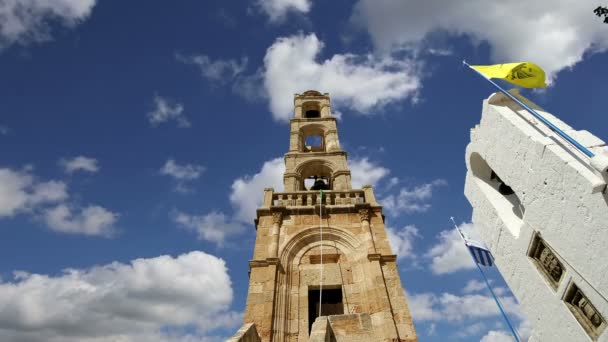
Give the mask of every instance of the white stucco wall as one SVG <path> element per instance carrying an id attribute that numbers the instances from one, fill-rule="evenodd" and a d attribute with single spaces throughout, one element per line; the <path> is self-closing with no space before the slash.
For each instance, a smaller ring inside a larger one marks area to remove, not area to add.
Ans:
<path id="1" fill-rule="evenodd" d="M 471 141 L 466 150 L 467 173 L 464 193 L 473 207 L 473 222 L 479 227 L 482 238 L 491 250 L 496 260 L 496 264 L 534 326 L 534 331 L 530 341 L 592 341 L 562 300 L 570 284 L 574 282 L 606 320 L 608 319 L 608 218 L 608 196 L 605 191 L 608 175 L 603 175 L 590 166 L 588 158 L 563 141 L 530 114 L 502 94 L 496 93 L 484 101 L 481 122 L 471 130 Z M 539 234 L 555 253 L 565 268 L 557 289 L 553 289 L 531 258 L 527 256 L 535 232 Z M 597 154 L 608 155 L 608 149 L 603 141 L 586 131 L 577 131 L 530 103 L 550 121 Z M 486 170 L 484 162 L 507 184 L 513 189 L 521 204 L 521 209 L 515 197 L 501 195 L 491 181 L 484 180 Z M 597 341 L 608 341 L 608 329 L 604 329 Z"/>

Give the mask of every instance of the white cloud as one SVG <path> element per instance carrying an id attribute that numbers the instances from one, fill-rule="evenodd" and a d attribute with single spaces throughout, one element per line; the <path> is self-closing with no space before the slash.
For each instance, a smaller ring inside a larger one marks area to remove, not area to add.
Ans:
<path id="1" fill-rule="evenodd" d="M 480 342 L 509 342 L 513 341 L 513 337 L 511 333 L 503 330 L 491 330 L 481 338 Z M 524 318 L 520 323 L 516 329 L 518 335 L 522 341 L 528 341 L 531 335 L 533 330 L 533 326 L 529 320 Z"/>
<path id="2" fill-rule="evenodd" d="M 435 297 L 432 293 L 419 293 L 421 294 L 408 295 L 408 304 L 413 318 L 418 321 L 436 320 L 440 319 L 440 311 L 435 308 L 434 307 L 437 301 Z"/>
<path id="3" fill-rule="evenodd" d="M 58 23 L 68 27 L 72 27 L 86 19 L 90 14 L 96 2 L 96 0 L 4 0 L 0 4 L 0 49 L 15 43 L 25 44 L 29 42 L 37 42 L 50 40 L 51 22 Z"/>
<path id="4" fill-rule="evenodd" d="M 198 67 L 201 73 L 201 76 L 212 81 L 216 81 L 227 82 L 233 79 L 243 72 L 247 68 L 248 61 L 246 57 L 243 57 L 240 62 L 234 59 L 224 60 L 219 59 L 217 60 L 212 60 L 206 55 L 197 55 L 187 56 L 179 54 L 176 54 L 176 59 L 181 62 L 194 65 Z"/>
<path id="5" fill-rule="evenodd" d="M 402 188 L 398 194 L 394 195 L 390 195 L 384 198 L 380 201 L 389 215 L 396 216 L 402 213 L 407 213 L 424 212 L 430 209 L 431 205 L 427 201 L 432 197 L 434 189 L 438 187 L 447 185 L 446 181 L 442 179 L 438 179 L 428 183 L 418 185 L 413 188 Z"/>
<path id="6" fill-rule="evenodd" d="M 177 180 L 194 180 L 199 178 L 202 173 L 205 169 L 203 166 L 194 164 L 178 164 L 172 159 L 168 159 L 159 172 L 163 175 L 170 176 Z"/>
<path id="7" fill-rule="evenodd" d="M 505 331 L 501 331 L 491 330 L 485 335 L 481 338 L 480 342 L 511 342 L 513 341 L 513 337 L 511 334 L 507 334 Z"/>
<path id="8" fill-rule="evenodd" d="M 78 156 L 71 159 L 63 159 L 58 163 L 63 167 L 65 172 L 69 174 L 73 173 L 77 171 L 82 171 L 94 173 L 99 171 L 98 161 L 96 159 L 83 156 Z"/>
<path id="9" fill-rule="evenodd" d="M 431 269 L 433 273 L 438 274 L 452 273 L 460 270 L 471 269 L 476 267 L 470 254 L 456 229 L 441 231 L 438 237 L 440 241 L 431 247 L 425 255 L 431 259 Z M 462 223 L 459 227 L 467 237 L 479 241 L 476 227 L 470 223 Z"/>
<path id="10" fill-rule="evenodd" d="M 184 193 L 188 193 L 194 191 L 188 186 L 187 182 L 193 180 L 198 179 L 205 170 L 206 169 L 202 165 L 190 164 L 183 164 L 181 165 L 177 163 L 172 159 L 168 159 L 160 170 L 160 174 L 172 177 L 176 182 L 175 191 Z"/>
<path id="11" fill-rule="evenodd" d="M 413 253 L 413 244 L 415 239 L 421 237 L 417 228 L 413 225 L 407 225 L 400 230 L 394 229 L 390 227 L 386 227 L 386 230 L 389 242 L 393 251 L 397 255 L 399 259 L 408 258 L 415 258 L 415 255 Z"/>
<path id="12" fill-rule="evenodd" d="M 172 214 L 173 220 L 188 229 L 197 233 L 200 240 L 204 240 L 212 242 L 216 244 L 220 247 L 224 245 L 228 236 L 236 235 L 243 232 L 245 228 L 242 223 L 234 221 L 221 212 L 213 212 L 200 216 L 191 215 L 181 212 L 176 212 Z"/>
<path id="13" fill-rule="evenodd" d="M 10 131 L 10 130 L 7 126 L 1 125 L 0 126 L 0 135 L 8 135 Z"/>
<path id="14" fill-rule="evenodd" d="M 172 104 L 170 100 L 159 96 L 154 96 L 155 109 L 147 114 L 148 119 L 151 125 L 156 126 L 160 124 L 174 119 L 177 123 L 178 127 L 186 128 L 192 126 L 188 120 L 183 113 L 184 109 L 183 105 L 179 103 Z"/>
<path id="15" fill-rule="evenodd" d="M 270 108 L 274 118 L 283 121 L 289 120 L 293 111 L 293 94 L 302 92 L 309 89 L 315 89 L 330 93 L 332 101 L 337 108 L 347 107 L 362 114 L 371 114 L 370 111 L 381 109 L 384 105 L 415 96 L 420 86 L 420 82 L 415 70 L 415 64 L 410 60 L 396 60 L 389 57 L 377 58 L 370 55 L 358 56 L 351 54 L 337 54 L 323 61 L 317 61 L 324 44 L 313 34 L 305 35 L 299 34 L 294 36 L 278 38 L 268 49 L 264 59 L 264 83 L 270 103 Z"/>
<path id="16" fill-rule="evenodd" d="M 364 158 L 356 158 L 348 160 L 348 165 L 351 171 L 351 184 L 354 189 L 358 189 L 365 185 L 370 185 L 375 186 L 377 182 L 389 174 L 389 170 L 368 160 L 365 156 Z"/>
<path id="17" fill-rule="evenodd" d="M 484 289 L 487 287 L 485 283 L 477 280 L 472 279 L 474 280 L 469 280 L 465 286 L 462 291 L 465 293 L 471 293 L 480 291 Z"/>
<path id="18" fill-rule="evenodd" d="M 194 251 L 175 257 L 165 255 L 147 259 L 136 259 L 127 264 L 117 262 L 87 269 L 68 269 L 56 276 L 15 272 L 15 280 L 0 282 L 0 340 L 7 341 L 50 342 L 108 342 L 112 341 L 129 342 L 158 341 L 206 341 L 205 336 L 215 328 L 235 329 L 241 322 L 242 318 L 240 314 L 228 311 L 233 297 L 232 286 L 224 260 L 202 252 Z"/>
<path id="19" fill-rule="evenodd" d="M 356 5 L 353 20 L 369 32 L 375 45 L 381 50 L 409 49 L 414 48 L 432 32 L 443 31 L 455 35 L 468 35 L 474 43 L 485 41 L 489 43 L 493 62 L 499 63 L 530 60 L 540 64 L 550 75 L 574 65 L 582 60 L 585 53 L 608 50 L 608 37 L 605 33 L 605 27 L 593 18 L 591 6 L 582 6 L 575 0 L 540 1 L 530 2 L 510 0 L 504 1 L 466 0 L 462 1 L 424 0 L 359 0 Z"/>
<path id="20" fill-rule="evenodd" d="M 66 204 L 61 204 L 53 208 L 48 209 L 44 211 L 44 219 L 47 225 L 53 230 L 63 233 L 110 237 L 114 231 L 114 225 L 118 218 L 118 214 L 112 212 L 100 206 L 94 205 L 90 205 L 81 209 L 79 213 L 74 213 L 72 209 Z"/>
<path id="21" fill-rule="evenodd" d="M 29 211 L 37 207 L 37 206 L 60 201 L 65 200 L 68 196 L 65 183 L 58 181 L 41 182 L 37 180 L 27 171 L 16 171 L 6 168 L 0 168 L 0 218 L 5 217 L 10 217 L 20 212 Z"/>
<path id="22" fill-rule="evenodd" d="M 283 191 L 283 174 L 285 171 L 284 159 L 280 157 L 271 160 L 264 163 L 261 170 L 252 176 L 246 175 L 235 180 L 232 185 L 232 190 L 230 196 L 230 200 L 235 209 L 235 218 L 242 222 L 251 223 L 255 217 L 256 209 L 262 205 L 263 191 L 265 188 L 272 187 L 277 192 Z"/>
<path id="23" fill-rule="evenodd" d="M 268 15 L 271 22 L 279 22 L 284 20 L 288 12 L 293 11 L 293 12 L 308 13 L 311 7 L 311 0 L 257 0 L 257 5 Z"/>
<path id="24" fill-rule="evenodd" d="M 114 230 L 113 226 L 119 215 L 97 205 L 90 205 L 81 209 L 77 212 L 73 212 L 73 205 L 67 203 L 68 198 L 67 185 L 63 182 L 54 180 L 42 182 L 37 179 L 30 173 L 30 169 L 16 171 L 6 168 L 0 168 L 0 218 L 13 216 L 20 213 L 27 213 L 38 219 L 39 217 L 51 229 L 59 232 L 75 234 L 110 236 Z"/>
<path id="25" fill-rule="evenodd" d="M 418 321 L 436 321 L 461 322 L 471 319 L 481 319 L 500 315 L 500 311 L 492 297 L 478 294 L 467 294 L 460 296 L 446 292 L 439 294 L 427 292 L 408 296 L 413 318 Z M 518 306 L 513 297 L 501 297 L 500 300 L 506 312 L 519 319 L 523 318 Z"/>

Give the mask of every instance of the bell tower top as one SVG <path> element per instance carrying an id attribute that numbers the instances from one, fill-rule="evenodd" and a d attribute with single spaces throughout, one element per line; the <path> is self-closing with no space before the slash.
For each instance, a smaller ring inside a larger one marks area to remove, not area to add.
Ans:
<path id="1" fill-rule="evenodd" d="M 396 264 L 397 257 L 392 253 L 384 223 L 384 216 L 371 186 L 353 190 L 346 152 L 340 147 L 336 118 L 331 115 L 330 95 L 311 90 L 294 95 L 294 115 L 290 121 L 290 146 L 285 156 L 284 190 L 278 193 L 267 187 L 255 221 L 256 235 L 253 257 L 250 261 L 249 288 L 243 326 L 228 342 L 240 342 L 371 341 L 417 342 L 416 335 Z"/>
<path id="2" fill-rule="evenodd" d="M 315 90 L 308 90 L 301 94 L 295 94 L 294 98 L 295 116 L 296 119 L 325 118 L 331 117 L 330 106 L 330 99 L 328 93 L 323 94 Z"/>
<path id="3" fill-rule="evenodd" d="M 284 176 L 284 185 L 285 191 L 337 190 L 351 190 L 351 175 L 347 163 L 347 153 L 341 149 L 338 137 L 336 118 L 331 115 L 330 97 L 328 93 L 323 94 L 314 90 L 308 90 L 301 94 L 294 94 L 294 117 L 290 122 L 290 145 L 289 152 L 285 154 L 285 160 L 286 170 Z"/>

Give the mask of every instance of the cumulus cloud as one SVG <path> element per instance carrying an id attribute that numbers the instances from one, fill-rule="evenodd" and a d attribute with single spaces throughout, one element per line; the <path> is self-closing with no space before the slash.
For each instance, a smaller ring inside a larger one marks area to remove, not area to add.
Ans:
<path id="1" fill-rule="evenodd" d="M 409 213 L 424 212 L 430 209 L 431 206 L 428 202 L 432 197 L 434 190 L 438 187 L 447 185 L 447 181 L 440 178 L 429 183 L 426 183 L 410 188 L 403 187 L 398 194 L 392 194 L 387 196 L 380 201 L 389 215 L 396 216 L 402 213 Z"/>
<path id="2" fill-rule="evenodd" d="M 99 171 L 98 161 L 96 159 L 83 156 L 78 156 L 71 159 L 62 159 L 59 163 L 66 173 L 71 174 L 78 171 L 81 171 L 94 173 Z"/>
<path id="3" fill-rule="evenodd" d="M 235 218 L 242 222 L 251 223 L 255 217 L 256 209 L 262 205 L 263 195 L 263 189 L 271 187 L 278 192 L 283 191 L 283 174 L 285 171 L 284 159 L 280 157 L 271 160 L 264 163 L 260 171 L 253 175 L 246 175 L 235 180 L 232 185 L 232 190 L 230 196 L 230 200 L 235 209 Z"/>
<path id="4" fill-rule="evenodd" d="M 95 0 L 53 0 L 49 1 L 31 0 L 3 0 L 0 4 L 0 49 L 4 48 L 14 43 L 25 44 L 31 42 L 37 42 L 46 41 L 51 39 L 51 23 L 58 23 L 68 27 L 72 27 L 85 20 L 90 14 L 96 2 Z"/>
<path id="5" fill-rule="evenodd" d="M 168 159 L 160 170 L 160 174 L 169 176 L 177 180 L 194 180 L 199 178 L 202 173 L 205 169 L 202 165 L 188 164 L 183 164 L 181 165 L 177 163 L 172 159 Z"/>
<path id="6" fill-rule="evenodd" d="M 188 186 L 188 182 L 193 180 L 198 179 L 205 170 L 205 167 L 201 165 L 191 164 L 179 164 L 172 159 L 168 159 L 160 170 L 160 174 L 168 176 L 174 179 L 176 183 L 174 189 L 178 192 L 187 193 L 193 190 Z"/>
<path id="7" fill-rule="evenodd" d="M 41 205 L 52 203 L 65 200 L 68 196 L 65 183 L 58 181 L 53 181 L 43 182 L 39 181 L 26 170 L 22 171 L 17 171 L 6 168 L 0 168 L 0 218 L 13 216 L 19 212 L 30 211 Z"/>
<path id="8" fill-rule="evenodd" d="M 413 251 L 414 240 L 421 237 L 417 228 L 413 225 L 408 225 L 399 230 L 390 227 L 386 227 L 386 230 L 389 242 L 393 251 L 398 257 L 398 259 L 409 258 L 415 258 Z"/>
<path id="9" fill-rule="evenodd" d="M 0 168 L 0 218 L 13 216 L 20 213 L 27 213 L 38 219 L 39 217 L 50 229 L 64 233 L 91 235 L 110 236 L 113 231 L 113 226 L 119 215 L 97 205 L 89 205 L 83 208 L 78 208 L 74 205 L 68 203 L 69 195 L 67 191 L 67 186 L 64 182 L 54 180 L 42 182 L 31 174 L 29 170 L 16 171 L 8 168 Z"/>
<path id="10" fill-rule="evenodd" d="M 259 0 L 256 2 L 259 7 L 269 18 L 271 22 L 279 22 L 284 20 L 286 16 L 289 12 L 302 13 L 309 13 L 311 6 L 311 0 Z"/>
<path id="11" fill-rule="evenodd" d="M 162 123 L 170 121 L 176 121 L 177 125 L 182 128 L 187 128 L 191 126 L 191 124 L 183 113 L 184 109 L 183 105 L 179 103 L 174 103 L 170 100 L 159 96 L 155 96 L 154 101 L 155 107 L 153 111 L 147 113 L 148 119 L 151 125 L 156 126 Z"/>
<path id="12" fill-rule="evenodd" d="M 438 294 L 428 292 L 408 296 L 412 316 L 418 321 L 437 321 L 444 320 L 450 322 L 461 322 L 471 319 L 479 319 L 501 315 L 493 297 L 477 294 L 467 294 L 460 296 L 446 292 Z M 523 317 L 514 298 L 512 297 L 501 297 L 500 299 L 506 312 L 514 315 L 519 318 Z"/>
<path id="13" fill-rule="evenodd" d="M 164 341 L 204 341 L 206 334 L 218 328 L 236 329 L 242 319 L 241 314 L 228 311 L 233 297 L 232 286 L 224 260 L 202 252 L 195 251 L 175 257 L 165 255 L 147 259 L 136 259 L 127 264 L 117 262 L 87 269 L 68 269 L 56 276 L 16 271 L 13 279 L 0 282 L 0 340 L 7 341 L 54 342 L 94 342 L 119 341 L 123 342 Z"/>
<path id="14" fill-rule="evenodd" d="M 448 229 L 440 232 L 438 236 L 439 241 L 428 250 L 426 256 L 431 259 L 431 269 L 433 273 L 438 274 L 452 273 L 460 270 L 471 269 L 476 267 L 468 251 L 456 229 Z M 459 227 L 462 232 L 469 238 L 477 241 L 481 241 L 478 236 L 477 229 L 472 223 L 462 223 Z"/>
<path id="15" fill-rule="evenodd" d="M 356 5 L 352 20 L 366 29 L 378 49 L 386 51 L 414 48 L 432 33 L 440 31 L 455 35 L 466 35 L 475 43 L 483 41 L 489 43 L 493 62 L 499 63 L 531 60 L 542 66 L 550 76 L 565 68 L 571 67 L 582 60 L 585 53 L 608 50 L 608 37 L 605 33 L 605 27 L 590 17 L 591 7 L 583 6 L 572 0 L 561 0 L 555 1 L 543 0 L 532 3 L 521 1 L 499 1 L 467 0 L 455 2 L 447 2 L 440 0 L 359 0 Z"/>
<path id="16" fill-rule="evenodd" d="M 320 61 L 318 59 L 324 44 L 313 34 L 306 35 L 298 34 L 293 36 L 279 38 L 268 48 L 264 60 L 264 83 L 270 104 L 270 109 L 275 119 L 283 121 L 290 119 L 293 111 L 293 94 L 302 92 L 309 89 L 317 89 L 331 94 L 334 105 L 338 108 L 348 108 L 364 114 L 371 114 L 371 111 L 380 109 L 386 104 L 414 97 L 420 86 L 420 80 L 416 73 L 416 64 L 410 60 L 396 60 L 386 56 L 379 59 L 371 55 L 361 56 L 350 54 L 337 54 L 328 59 Z"/>
<path id="17" fill-rule="evenodd" d="M 481 338 L 480 342 L 508 342 L 513 341 L 513 336 L 509 332 L 502 330 L 491 330 Z M 519 325 L 516 329 L 519 336 L 522 341 L 528 341 L 533 331 L 533 327 L 530 321 L 525 318 Z"/>
<path id="18" fill-rule="evenodd" d="M 222 60 L 221 59 L 213 60 L 206 55 L 194 55 L 188 56 L 180 54 L 176 54 L 176 59 L 182 63 L 194 65 L 199 68 L 202 77 L 212 81 L 225 82 L 231 81 L 246 69 L 248 62 L 247 58 L 243 57 L 240 62 L 234 59 Z"/>
<path id="19" fill-rule="evenodd" d="M 476 335 L 483 334 L 501 314 L 493 298 L 489 295 L 473 294 L 458 295 L 447 292 L 439 293 L 426 292 L 408 295 L 409 307 L 415 322 L 443 323 L 452 324 L 458 326 L 458 331 L 453 334 L 455 338 L 461 339 Z M 527 340 L 531 333 L 532 329 L 531 325 L 512 296 L 500 296 L 500 300 L 505 311 L 514 323 L 519 322 L 519 334 L 523 340 Z M 482 337 L 482 341 L 494 342 L 503 341 L 499 339 L 508 336 L 503 330 L 490 330 Z"/>
<path id="20" fill-rule="evenodd" d="M 100 206 L 94 205 L 90 205 L 82 209 L 78 212 L 74 212 L 67 204 L 61 204 L 55 207 L 45 210 L 44 215 L 44 219 L 47 225 L 53 230 L 63 233 L 110 237 L 114 231 L 113 226 L 118 218 L 118 214 L 112 212 Z"/>
<path id="21" fill-rule="evenodd" d="M 10 130 L 7 126 L 1 125 L 0 126 L 0 135 L 8 135 L 10 131 Z"/>
<path id="22" fill-rule="evenodd" d="M 483 282 L 475 280 L 469 280 L 463 289 L 464 294 L 465 293 L 471 293 L 486 289 L 486 284 Z"/>
<path id="23" fill-rule="evenodd" d="M 365 156 L 364 158 L 354 158 L 348 160 L 348 165 L 351 171 L 351 183 L 353 188 L 356 189 L 360 188 L 364 185 L 370 185 L 374 186 L 382 179 L 390 173 L 390 171 L 374 162 L 370 162 Z"/>
<path id="24" fill-rule="evenodd" d="M 214 243 L 221 247 L 225 244 L 227 237 L 238 234 L 243 232 L 245 228 L 242 223 L 232 220 L 223 213 L 219 212 L 213 212 L 200 216 L 192 215 L 178 211 L 172 214 L 174 221 L 186 228 L 197 233 L 199 239 L 209 241 Z"/>

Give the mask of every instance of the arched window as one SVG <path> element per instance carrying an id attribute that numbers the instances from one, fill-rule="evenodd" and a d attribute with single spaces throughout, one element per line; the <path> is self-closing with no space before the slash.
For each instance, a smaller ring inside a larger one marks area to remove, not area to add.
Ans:
<path id="1" fill-rule="evenodd" d="M 333 172 L 330 166 L 321 160 L 312 160 L 303 165 L 299 171 L 300 181 L 300 191 L 313 190 L 333 190 L 333 178 L 332 176 Z"/>
<path id="2" fill-rule="evenodd" d="M 325 130 L 323 126 L 315 124 L 312 124 L 301 127 L 300 131 L 302 139 L 300 151 L 303 152 L 326 152 Z"/>
<path id="3" fill-rule="evenodd" d="M 500 177 L 487 163 L 478 153 L 472 153 L 470 160 L 470 167 L 477 183 L 481 190 L 494 206 L 502 220 L 513 235 L 518 238 L 520 229 L 523 223 L 523 217 L 525 210 L 519 198 L 510 186 L 503 181 Z"/>
<path id="4" fill-rule="evenodd" d="M 310 101 L 304 103 L 302 108 L 304 114 L 304 118 L 320 118 L 321 114 L 319 103 L 316 101 Z"/>

